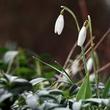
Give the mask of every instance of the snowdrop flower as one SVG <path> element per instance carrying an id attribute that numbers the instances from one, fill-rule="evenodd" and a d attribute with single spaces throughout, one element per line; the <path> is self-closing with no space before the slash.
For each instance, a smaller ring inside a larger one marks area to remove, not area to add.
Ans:
<path id="1" fill-rule="evenodd" d="M 62 32 L 64 27 L 64 16 L 61 14 L 60 14 L 57 19 L 55 23 L 55 27 L 54 32 L 58 34 L 59 36 Z"/>
<path id="2" fill-rule="evenodd" d="M 87 62 L 87 70 L 90 71 L 92 70 L 93 64 L 93 58 L 89 58 Z"/>
<path id="3" fill-rule="evenodd" d="M 85 26 L 83 26 L 80 31 L 78 36 L 78 40 L 77 45 L 81 47 L 82 45 L 83 47 L 84 41 L 85 43 L 87 31 Z"/>
<path id="4" fill-rule="evenodd" d="M 93 82 L 95 79 L 95 74 L 93 73 L 91 74 L 90 74 L 89 78 L 90 82 Z"/>
<path id="5" fill-rule="evenodd" d="M 6 52 L 3 59 L 5 63 L 9 63 L 15 58 L 18 53 L 18 51 L 10 51 Z"/>
<path id="6" fill-rule="evenodd" d="M 62 75 L 63 73 L 62 80 L 67 81 L 68 81 L 67 77 L 66 77 L 64 72 L 63 71 Z M 65 69 L 66 73 L 69 74 L 70 73 L 69 69 Z"/>
<path id="7" fill-rule="evenodd" d="M 79 70 L 79 60 L 75 59 L 77 60 L 73 61 L 71 68 L 72 74 L 75 75 Z"/>

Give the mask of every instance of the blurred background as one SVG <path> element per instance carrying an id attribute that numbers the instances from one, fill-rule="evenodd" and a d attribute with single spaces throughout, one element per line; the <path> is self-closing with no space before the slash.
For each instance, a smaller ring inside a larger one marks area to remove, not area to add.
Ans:
<path id="1" fill-rule="evenodd" d="M 77 30 L 72 18 L 71 17 L 66 11 L 65 16 L 65 27 L 61 36 L 54 34 L 54 25 L 57 18 L 59 14 L 61 5 L 65 5 L 75 12 L 76 15 L 80 24 L 81 27 L 88 14 L 90 14 L 92 19 L 93 31 L 93 33 L 95 37 L 95 43 L 97 43 L 108 29 L 110 26 L 110 0 L 58 0 L 0 0 L 0 45 L 1 47 L 7 43 L 5 42 L 16 42 L 18 46 L 33 50 L 34 51 L 38 54 L 46 53 L 50 54 L 62 64 L 63 64 L 71 48 L 77 39 Z M 97 51 L 99 52 L 99 57 L 101 60 L 101 64 L 103 65 L 110 61 L 110 35 L 108 35 L 104 40 L 102 44 L 98 47 Z M 76 53 L 72 56 L 74 57 L 77 53 Z"/>

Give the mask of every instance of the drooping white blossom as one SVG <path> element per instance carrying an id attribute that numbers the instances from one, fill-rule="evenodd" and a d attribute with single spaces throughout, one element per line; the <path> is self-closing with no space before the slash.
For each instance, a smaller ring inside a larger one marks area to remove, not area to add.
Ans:
<path id="1" fill-rule="evenodd" d="M 10 51 L 6 52 L 3 59 L 5 63 L 9 63 L 15 58 L 18 53 L 18 51 Z"/>
<path id="2" fill-rule="evenodd" d="M 93 82 L 95 79 L 95 73 L 91 73 L 93 74 L 90 74 L 89 78 L 90 82 Z"/>
<path id="3" fill-rule="evenodd" d="M 58 34 L 59 36 L 62 32 L 64 27 L 64 16 L 61 14 L 60 14 L 57 19 L 55 23 L 55 25 L 54 32 Z"/>
<path id="4" fill-rule="evenodd" d="M 62 75 L 63 73 L 62 80 L 67 81 L 68 80 L 67 77 L 66 77 L 64 72 L 63 71 Z M 70 71 L 69 70 L 69 69 L 65 69 L 65 71 L 68 75 Z"/>
<path id="5" fill-rule="evenodd" d="M 79 59 L 78 61 L 77 59 L 73 61 L 71 67 L 72 74 L 75 75 L 79 70 Z"/>
<path id="6" fill-rule="evenodd" d="M 90 71 L 92 70 L 93 64 L 93 58 L 89 58 L 87 62 L 87 70 Z"/>
<path id="7" fill-rule="evenodd" d="M 77 45 L 81 47 L 82 47 L 86 39 L 86 37 L 87 31 L 85 26 L 83 26 L 80 31 L 78 37 Z"/>

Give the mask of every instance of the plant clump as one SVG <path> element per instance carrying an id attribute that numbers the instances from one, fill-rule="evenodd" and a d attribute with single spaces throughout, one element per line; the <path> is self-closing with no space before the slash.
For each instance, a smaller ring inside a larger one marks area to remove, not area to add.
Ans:
<path id="1" fill-rule="evenodd" d="M 107 81 L 103 82 L 99 75 L 99 73 L 110 66 L 110 63 L 100 68 L 99 65 L 99 61 L 96 49 L 102 41 L 102 38 L 97 45 L 94 44 L 94 38 L 92 32 L 92 26 L 91 19 L 89 15 L 86 21 L 85 20 L 81 29 L 75 15 L 69 8 L 65 6 L 61 6 L 62 9 L 56 21 L 55 26 L 55 31 L 59 36 L 62 32 L 64 27 L 64 15 L 63 15 L 66 11 L 70 13 L 75 21 L 78 32 L 78 40 L 71 49 L 69 54 L 63 66 L 53 59 L 50 55 L 44 54 L 39 56 L 35 53 L 25 49 L 11 50 L 7 48 L 0 48 L 0 110 L 110 110 L 110 78 L 107 78 Z M 79 46 L 81 51 L 74 59 L 71 57 L 74 51 L 77 46 Z M 88 40 L 86 44 L 86 37 L 91 37 Z M 88 36 L 87 35 L 88 32 Z"/>

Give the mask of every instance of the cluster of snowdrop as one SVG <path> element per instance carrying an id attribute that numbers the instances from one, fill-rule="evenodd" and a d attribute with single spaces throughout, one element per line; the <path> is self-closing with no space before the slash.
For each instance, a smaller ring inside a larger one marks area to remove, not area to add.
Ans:
<path id="1" fill-rule="evenodd" d="M 64 14 L 63 16 L 64 10 L 62 11 L 61 9 L 61 12 L 57 19 L 55 23 L 54 32 L 59 35 L 61 34 L 64 28 Z M 85 21 L 83 25 L 78 34 L 78 37 L 77 44 L 79 47 L 83 47 L 84 43 L 86 39 L 87 33 L 87 25 L 89 25 L 85 23 L 87 20 Z M 72 62 L 71 66 L 71 70 L 73 75 L 74 75 L 80 71 L 80 61 L 77 59 L 76 59 Z M 93 67 L 93 58 L 91 57 L 87 60 L 86 64 L 88 72 L 89 71 L 91 71 Z M 88 17 L 90 17 L 89 14 Z"/>
<path id="2" fill-rule="evenodd" d="M 69 12 L 72 16 L 75 21 L 78 31 L 78 39 L 74 46 L 72 48 L 67 58 L 63 67 L 57 62 L 56 61 L 57 65 L 52 64 L 52 65 L 47 62 L 43 61 L 42 58 L 40 60 L 40 56 L 33 56 L 32 52 L 28 54 L 24 54 L 24 50 L 23 52 L 19 50 L 7 51 L 6 51 L 5 55 L 3 52 L 3 58 L 1 61 L 3 60 L 3 67 L 5 64 L 6 69 L 3 68 L 3 71 L 1 71 L 0 78 L 0 110 L 4 110 L 4 104 L 7 108 L 7 104 L 13 104 L 9 107 L 15 110 L 19 110 L 23 109 L 36 110 L 89 110 L 109 110 L 110 108 L 110 79 L 107 80 L 106 84 L 105 84 L 101 82 L 100 81 L 98 77 L 98 73 L 107 67 L 107 66 L 100 68 L 99 68 L 97 55 L 95 51 L 96 47 L 93 42 L 92 28 L 90 16 L 89 15 L 87 20 L 86 20 L 81 29 L 75 15 L 68 7 L 64 6 L 60 7 L 63 8 L 55 23 L 55 30 L 54 30 L 59 36 L 62 32 L 64 27 L 64 18 L 63 14 L 65 10 Z M 77 46 L 79 46 L 81 50 L 81 53 L 80 53 L 76 56 L 74 60 L 71 57 L 74 51 Z M 89 43 L 88 41 L 86 45 L 84 45 L 86 39 L 87 33 L 87 31 L 90 38 Z M 31 54 L 35 60 L 32 63 L 32 60 L 28 59 Z M 21 77 L 26 77 L 24 78 L 26 79 L 22 78 Z M 52 72 L 52 76 L 50 75 Z M 18 76 L 20 75 L 20 79 Z M 109 65 L 110 67 L 110 62 Z M 55 73 L 57 72 L 58 74 Z M 30 75 L 33 74 L 32 76 Z"/>
<path id="3" fill-rule="evenodd" d="M 58 34 L 59 36 L 62 32 L 64 27 L 64 17 L 62 13 L 58 16 L 58 17 L 55 23 L 55 25 L 54 32 Z M 86 39 L 87 30 L 85 25 L 83 25 L 79 33 L 78 38 L 77 45 L 81 47 L 81 45 L 82 47 Z"/>

